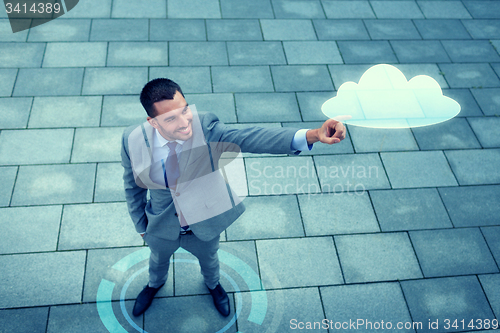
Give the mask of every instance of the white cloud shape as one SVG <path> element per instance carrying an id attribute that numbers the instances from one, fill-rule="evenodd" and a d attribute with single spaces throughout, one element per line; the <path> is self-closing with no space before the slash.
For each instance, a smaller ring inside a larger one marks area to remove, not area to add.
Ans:
<path id="1" fill-rule="evenodd" d="M 362 76 L 358 84 L 351 82 L 347 82 L 341 85 L 338 91 L 337 96 L 326 101 L 321 107 L 322 111 L 327 117 L 341 120 L 352 117 L 344 123 L 358 126 L 376 128 L 406 128 L 433 125 L 451 119 L 460 112 L 460 105 L 454 100 L 443 95 L 440 85 L 431 77 L 424 75 L 415 76 L 409 82 L 399 69 L 393 66 L 385 64 L 379 64 L 368 69 Z"/>

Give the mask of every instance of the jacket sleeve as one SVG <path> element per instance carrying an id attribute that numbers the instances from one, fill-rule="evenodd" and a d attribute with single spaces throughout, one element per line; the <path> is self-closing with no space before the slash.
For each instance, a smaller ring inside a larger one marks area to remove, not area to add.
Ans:
<path id="1" fill-rule="evenodd" d="M 145 208 L 147 200 L 147 189 L 137 185 L 133 172 L 128 150 L 128 135 L 131 132 L 127 129 L 122 136 L 121 157 L 122 161 L 121 163 L 124 169 L 124 173 L 123 175 L 125 195 L 129 213 L 134 224 L 137 232 L 141 233 L 145 232 L 148 222 L 145 212 Z"/>

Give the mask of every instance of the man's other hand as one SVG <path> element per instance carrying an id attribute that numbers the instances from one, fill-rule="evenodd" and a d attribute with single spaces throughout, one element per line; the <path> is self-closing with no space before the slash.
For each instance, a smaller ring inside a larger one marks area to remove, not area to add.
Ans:
<path id="1" fill-rule="evenodd" d="M 334 119 L 327 119 L 320 128 L 310 130 L 306 133 L 307 143 L 312 144 L 318 141 L 327 144 L 333 144 L 338 143 L 344 139 L 346 134 L 346 129 L 342 122 L 338 121 Z"/>

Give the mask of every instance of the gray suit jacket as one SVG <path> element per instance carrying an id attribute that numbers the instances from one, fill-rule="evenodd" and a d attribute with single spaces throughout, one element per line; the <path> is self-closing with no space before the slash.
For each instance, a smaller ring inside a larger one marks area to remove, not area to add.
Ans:
<path id="1" fill-rule="evenodd" d="M 208 241 L 218 236 L 244 212 L 245 208 L 238 196 L 231 190 L 217 170 L 219 157 L 222 152 L 239 150 L 243 152 L 284 154 L 299 153 L 291 150 L 291 144 L 297 129 L 289 128 L 270 128 L 250 127 L 240 130 L 228 127 L 219 121 L 213 113 L 199 114 L 193 113 L 193 137 L 184 143 L 179 162 L 181 173 L 175 191 L 166 188 L 164 184 L 155 184 L 148 175 L 152 164 L 152 146 L 154 129 L 148 122 L 127 128 L 123 133 L 121 154 L 124 171 L 123 175 L 126 199 L 129 212 L 138 233 L 146 232 L 160 238 L 174 240 L 179 237 L 180 227 L 177 211 L 180 209 L 188 222 L 193 233 L 201 240 Z M 149 188 L 150 199 L 146 200 Z"/>

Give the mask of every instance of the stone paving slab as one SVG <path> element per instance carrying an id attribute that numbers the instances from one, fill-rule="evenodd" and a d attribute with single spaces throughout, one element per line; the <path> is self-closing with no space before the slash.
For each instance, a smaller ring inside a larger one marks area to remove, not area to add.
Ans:
<path id="1" fill-rule="evenodd" d="M 494 2 L 489 4 L 487 1 L 466 1 L 464 4 L 468 10 L 471 14 L 473 18 L 500 18 L 500 4 Z"/>
<path id="2" fill-rule="evenodd" d="M 494 257 L 497 263 L 497 266 L 500 261 L 500 244 L 497 240 L 499 235 L 500 235 L 500 227 L 496 226 L 497 227 L 482 227 L 481 230 L 488 244 L 488 246 Z"/>
<path id="3" fill-rule="evenodd" d="M 197 66 L 220 65 L 228 65 L 227 53 L 225 43 L 221 42 L 169 42 L 169 52 L 170 59 L 169 64 L 172 66 Z"/>
<path id="4" fill-rule="evenodd" d="M 438 64 L 443 73 L 448 83 L 451 88 L 479 88 L 500 87 L 500 81 L 497 76 L 488 64 L 484 63 L 472 63 L 470 64 L 467 63 L 463 64 Z"/>
<path id="5" fill-rule="evenodd" d="M 326 14 L 327 18 L 332 19 L 343 19 L 366 18 L 375 18 L 375 15 L 369 1 L 347 1 L 323 1 L 323 7 Z"/>
<path id="6" fill-rule="evenodd" d="M 295 42 L 291 41 L 289 42 L 283 42 L 283 44 L 288 64 L 292 65 L 297 64 L 332 64 L 343 63 L 341 55 L 335 42 L 331 41 L 313 41 Z"/>
<path id="7" fill-rule="evenodd" d="M 227 45 L 229 60 L 230 65 L 283 65 L 287 63 L 283 49 L 282 43 L 274 41 L 257 42 L 253 41 L 251 42 L 228 42 Z"/>
<path id="8" fill-rule="evenodd" d="M 465 227 L 493 225 L 498 224 L 499 220 L 498 217 L 500 212 L 500 208 L 496 204 L 498 196 L 500 195 L 500 186 L 496 185 L 485 185 L 481 186 L 449 187 L 438 189 L 444 204 L 455 227 Z"/>
<path id="9" fill-rule="evenodd" d="M 9 19 L 5 18 L 4 19 L 6 12 L 5 14 L 2 10 L 2 14 L 0 14 L 0 41 L 3 42 L 26 42 L 28 34 L 28 30 L 26 30 L 13 34 L 12 32 L 11 25 Z"/>
<path id="10" fill-rule="evenodd" d="M 69 12 L 62 17 L 66 19 L 70 18 L 72 19 L 75 18 L 110 18 L 111 12 L 111 4 L 112 0 L 104 0 L 97 2 L 93 2 L 88 0 L 86 1 L 79 1 L 78 6 L 76 6 Z"/>
<path id="11" fill-rule="evenodd" d="M 326 194 L 298 195 L 300 210 L 302 217 L 306 236 L 316 236 L 378 232 L 380 229 L 367 192 L 364 192 L 360 194 L 344 193 Z"/>
<path id="12" fill-rule="evenodd" d="M 46 42 L 69 41 L 82 41 L 80 42 L 88 41 L 91 28 L 91 19 L 73 19 L 71 20 L 53 20 L 44 24 L 31 29 L 28 38 L 28 42 L 37 42 L 41 41 Z"/>
<path id="13" fill-rule="evenodd" d="M 148 19 L 94 19 L 92 22 L 92 27 L 90 33 L 90 41 L 148 41 Z"/>
<path id="14" fill-rule="evenodd" d="M 305 121 L 324 121 L 328 118 L 321 112 L 321 105 L 326 101 L 331 98 L 335 97 L 336 94 L 330 91 L 331 92 L 300 92 L 296 93 L 297 98 L 302 118 Z"/>
<path id="15" fill-rule="evenodd" d="M 151 80 L 155 78 L 161 78 L 165 77 L 173 80 L 181 86 L 183 93 L 212 93 L 212 87 L 210 67 L 150 67 L 149 72 L 149 79 Z M 143 108 L 141 107 L 142 112 L 145 112 Z M 142 90 L 138 90 L 139 93 Z"/>
<path id="16" fill-rule="evenodd" d="M 463 25 L 470 21 L 464 20 L 465 21 L 450 19 L 427 19 L 423 20 L 417 19 L 413 21 L 423 39 L 470 39 L 471 37 L 469 33 L 470 29 L 466 29 Z"/>
<path id="17" fill-rule="evenodd" d="M 458 331 L 451 326 L 454 320 L 464 320 L 465 326 L 472 320 L 483 319 L 493 319 L 493 314 L 476 276 L 460 276 L 458 277 L 453 277 L 429 279 L 424 279 L 401 282 L 402 289 L 411 314 L 412 320 L 423 323 L 423 327 L 417 332 L 435 332 L 436 330 L 428 327 L 429 321 L 434 322 L 438 320 L 439 327 L 443 330 L 446 318 L 450 320 L 448 331 Z"/>
<path id="18" fill-rule="evenodd" d="M 434 277 L 456 275 L 468 275 L 475 274 L 494 273 L 498 272 L 498 268 L 486 244 L 479 228 L 462 228 L 458 229 L 448 229 L 436 230 L 414 231 L 409 232 L 410 237 L 425 277 Z"/>
<path id="19" fill-rule="evenodd" d="M 355 151 L 360 153 L 386 151 L 418 150 L 419 148 L 410 129 L 383 129 L 363 127 L 347 125 L 348 129 L 350 133 Z"/>
<path id="20" fill-rule="evenodd" d="M 0 69 L 0 96 L 4 97 L 7 96 L 11 96 L 18 71 L 18 70 L 13 68 L 11 69 Z"/>
<path id="21" fill-rule="evenodd" d="M 499 108 L 500 104 L 500 100 L 498 97 L 500 93 L 500 88 L 493 88 L 489 89 L 471 89 L 472 94 L 481 108 L 482 111 L 485 115 L 498 116 L 500 115 Z"/>
<path id="22" fill-rule="evenodd" d="M 274 18 L 273 9 L 270 0 L 256 0 L 252 1 L 240 0 L 220 0 L 220 5 L 222 17 L 226 19 L 237 18 Z"/>
<path id="23" fill-rule="evenodd" d="M 113 18 L 167 18 L 167 0 L 154 0 L 148 1 L 146 6 L 143 1 L 137 0 L 117 0 L 113 2 L 111 16 Z"/>
<path id="24" fill-rule="evenodd" d="M 45 51 L 42 67 L 101 67 L 106 65 L 106 57 L 108 50 L 108 45 L 104 42 L 62 42 L 60 43 L 47 43 L 47 47 Z"/>
<path id="25" fill-rule="evenodd" d="M 471 36 L 475 39 L 495 39 L 499 38 L 500 34 L 500 22 L 497 20 L 480 19 L 482 20 L 462 20 L 463 25 L 466 27 Z"/>
<path id="26" fill-rule="evenodd" d="M 500 57 L 493 47 L 489 41 L 481 40 L 445 40 L 441 42 L 443 46 L 453 62 L 462 63 L 471 62 L 475 62 L 479 59 L 484 62 L 496 62 L 500 61 Z"/>
<path id="27" fill-rule="evenodd" d="M 500 174 L 495 166 L 499 165 L 500 161 L 500 149 L 475 149 L 473 150 L 455 150 L 445 151 L 445 154 L 454 173 L 460 185 L 498 184 L 500 179 Z"/>
<path id="28" fill-rule="evenodd" d="M 139 96 L 137 95 L 132 95 L 128 96 L 103 96 L 102 109 L 100 120 L 100 126 L 128 126 L 140 124 L 145 121 L 147 115 L 144 109 L 140 103 Z"/>
<path id="29" fill-rule="evenodd" d="M 321 2 L 316 0 L 291 0 L 293 1 L 285 0 L 272 0 L 272 3 L 275 16 L 276 19 L 303 18 L 325 18 L 325 14 Z"/>
<path id="30" fill-rule="evenodd" d="M 87 203 L 92 201 L 96 168 L 95 164 L 63 164 L 59 165 L 20 166 L 14 190 L 11 205 L 14 206 L 54 204 L 77 203 Z"/>
<path id="31" fill-rule="evenodd" d="M 58 250 L 88 249 L 93 248 L 114 247 L 125 246 L 142 245 L 143 241 L 139 236 L 130 223 L 127 206 L 125 203 L 95 203 L 93 204 L 65 205 L 61 222 L 61 228 L 58 243 Z"/>
<path id="32" fill-rule="evenodd" d="M 62 209 L 61 205 L 55 206 L 21 207 L 4 208 L 0 209 L 0 220 L 5 221 L 0 226 L 0 232 L 9 236 L 4 240 L 0 246 L 0 254 L 52 251 L 57 250 L 57 246 Z"/>
<path id="33" fill-rule="evenodd" d="M 207 35 L 208 41 L 261 41 L 263 38 L 260 26 L 259 20 L 254 19 L 248 20 L 239 19 L 235 20 L 225 19 L 227 20 L 206 20 Z"/>
<path id="34" fill-rule="evenodd" d="M 168 0 L 167 5 L 168 14 L 168 18 L 199 18 L 216 19 L 221 18 L 221 13 L 220 8 L 219 1 L 215 0 Z"/>
<path id="35" fill-rule="evenodd" d="M 5 256 L 0 256 L 1 267 L 9 267 L 8 271 L 3 268 L 0 272 L 0 277 L 3 282 L 0 286 L 0 308 L 7 308 L 76 303 L 81 301 L 86 253 L 85 251 L 70 251 L 66 252 L 60 252 L 25 254 L 20 254 Z"/>
<path id="36" fill-rule="evenodd" d="M 326 318 L 341 326 L 333 327 L 344 332 L 356 332 L 360 330 L 368 332 L 385 331 L 390 330 L 381 330 L 381 319 L 386 323 L 391 322 L 395 330 L 397 322 L 412 322 L 401 288 L 398 283 L 391 283 L 380 283 L 360 284 L 343 286 L 321 287 L 320 290 L 325 310 Z M 411 329 L 397 329 L 401 332 L 415 332 Z M 363 320 L 358 328 L 358 319 Z M 342 329 L 342 323 L 348 323 L 344 326 Z M 357 325 L 350 325 L 353 321 Z"/>
<path id="37" fill-rule="evenodd" d="M 295 65 L 293 66 L 271 66 L 271 70 L 275 88 L 277 92 L 306 91 L 332 91 L 334 88 L 326 65 L 321 65 Z"/>
<path id="38" fill-rule="evenodd" d="M 34 308 L 24 308 L 14 309 L 0 310 L 0 327 L 7 332 L 30 333 L 45 333 L 46 331 L 49 307 L 38 307 Z"/>
<path id="39" fill-rule="evenodd" d="M 108 47 L 107 66 L 166 66 L 169 62 L 168 42 L 110 42 Z"/>
<path id="40" fill-rule="evenodd" d="M 419 7 L 415 1 L 400 1 L 396 2 L 392 1 L 370 1 L 372 7 L 378 19 L 414 19 L 423 18 L 423 15 Z"/>
<path id="41" fill-rule="evenodd" d="M 221 67 L 215 66 L 211 68 L 213 92 L 217 93 L 222 92 L 274 92 L 274 89 L 269 66 L 239 66 Z"/>
<path id="42" fill-rule="evenodd" d="M 397 63 L 397 59 L 388 41 L 339 41 L 338 43 L 340 52 L 341 52 L 343 59 L 346 64 L 373 63 Z"/>
<path id="43" fill-rule="evenodd" d="M 369 40 L 370 38 L 362 20 L 352 20 L 348 19 L 336 20 L 323 20 L 315 19 L 313 23 L 319 40 Z M 324 5 L 340 3 L 344 1 L 329 1 L 324 3 Z M 363 1 L 356 1 L 355 3 L 363 3 Z"/>
<path id="44" fill-rule="evenodd" d="M 44 43 L 2 43 L 0 47 L 1 52 L 0 55 L 0 62 L 4 68 L 5 67 L 20 68 L 25 67 L 40 67 L 42 60 L 46 44 Z"/>
<path id="45" fill-rule="evenodd" d="M 237 120 L 236 116 L 234 95 L 229 93 L 222 93 L 218 94 L 185 94 L 185 98 L 190 105 L 193 104 L 195 105 L 198 112 L 210 112 L 215 113 L 221 122 L 226 123 L 235 123 Z"/>
<path id="46" fill-rule="evenodd" d="M 442 89 L 443 95 L 451 98 L 458 102 L 461 107 L 459 114 L 455 117 L 481 116 L 483 116 L 483 113 L 476 100 L 469 89 Z"/>
<path id="47" fill-rule="evenodd" d="M 397 231 L 426 229 L 449 228 L 454 227 L 436 189 L 403 189 L 401 190 L 375 190 L 369 191 L 380 227 L 384 231 Z"/>
<path id="48" fill-rule="evenodd" d="M 498 287 L 500 280 L 500 274 L 489 274 L 487 275 L 482 275 L 478 276 L 490 304 L 497 318 L 499 317 L 500 309 L 500 293 Z"/>
<path id="49" fill-rule="evenodd" d="M 121 147 L 122 136 L 124 129 L 123 127 L 104 127 L 100 128 L 77 128 L 75 132 L 73 150 L 71 158 L 71 163 L 90 162 L 106 162 L 121 161 L 120 153 Z M 106 141 L 106 146 L 101 143 Z"/>
<path id="50" fill-rule="evenodd" d="M 461 1 L 417 1 L 417 3 L 422 12 L 427 19 L 468 19 L 472 18 L 468 11 Z"/>
<path id="51" fill-rule="evenodd" d="M 13 96 L 60 96 L 79 95 L 82 87 L 84 68 L 22 68 L 19 71 L 13 93 Z"/>
<path id="52" fill-rule="evenodd" d="M 448 55 L 442 45 L 439 41 L 429 41 L 425 40 L 421 41 L 410 41 L 402 40 L 400 41 L 391 41 L 390 44 L 393 47 L 398 58 L 401 63 L 434 63 L 438 62 L 441 63 L 450 62 Z"/>
<path id="53" fill-rule="evenodd" d="M 276 19 L 272 20 L 264 19 L 260 20 L 264 38 L 266 40 L 279 40 L 283 41 L 294 40 L 317 40 L 316 36 L 311 20 L 306 20 Z"/>
<path id="54" fill-rule="evenodd" d="M 238 120 L 240 122 L 272 122 L 295 121 L 300 121 L 301 119 L 295 94 L 291 93 L 253 93 L 239 94 L 235 94 L 235 102 Z"/>
<path id="55" fill-rule="evenodd" d="M 0 207 L 9 206 L 14 185 L 17 174 L 18 168 L 17 166 L 13 167 L 0 167 L 0 181 L 3 185 L 0 188 Z"/>
<path id="56" fill-rule="evenodd" d="M 364 22 L 370 35 L 372 39 L 377 40 L 404 39 L 412 40 L 415 39 L 421 39 L 421 38 L 411 20 L 395 20 L 391 19 L 381 20 L 368 19 L 363 21 Z M 386 1 L 384 5 L 386 5 L 390 2 Z M 370 61 L 376 63 L 379 61 Z"/>
<path id="57" fill-rule="evenodd" d="M 494 130 L 500 126 L 500 118 L 496 117 L 468 117 L 467 120 L 472 128 L 482 147 L 487 148 L 500 147 L 500 134 L 498 131 Z"/>
<path id="58" fill-rule="evenodd" d="M 416 279 L 423 277 L 409 238 L 406 233 L 379 233 L 377 234 L 334 236 L 340 262 L 346 283 L 351 283 Z"/>
<path id="59" fill-rule="evenodd" d="M 260 240 L 256 241 L 257 252 L 262 279 L 263 287 L 267 289 L 272 288 L 302 287 L 323 285 L 342 284 L 343 279 L 334 244 L 331 237 L 313 237 L 309 238 L 284 239 L 274 240 Z"/>
<path id="60" fill-rule="evenodd" d="M 147 79 L 148 71 L 146 67 L 116 67 L 112 68 L 87 68 L 85 71 L 85 78 L 83 82 L 82 95 L 101 95 L 124 94 L 136 94 L 141 91 L 143 86 L 147 83 Z"/>
<path id="61" fill-rule="evenodd" d="M 97 173 L 95 185 L 94 202 L 102 202 L 125 201 L 125 194 L 123 188 L 123 168 L 120 163 L 98 163 L 97 168 Z"/>
<path id="62" fill-rule="evenodd" d="M 0 129 L 19 129 L 26 128 L 27 123 L 30 116 L 30 111 L 33 102 L 33 98 L 23 97 L 25 98 L 0 98 L 0 108 L 2 111 L 2 116 L 0 120 Z"/>
<path id="63" fill-rule="evenodd" d="M 206 35 L 205 20 L 199 19 L 173 19 L 169 20 L 159 19 L 150 19 L 149 40 L 152 41 L 203 41 L 207 39 Z"/>

